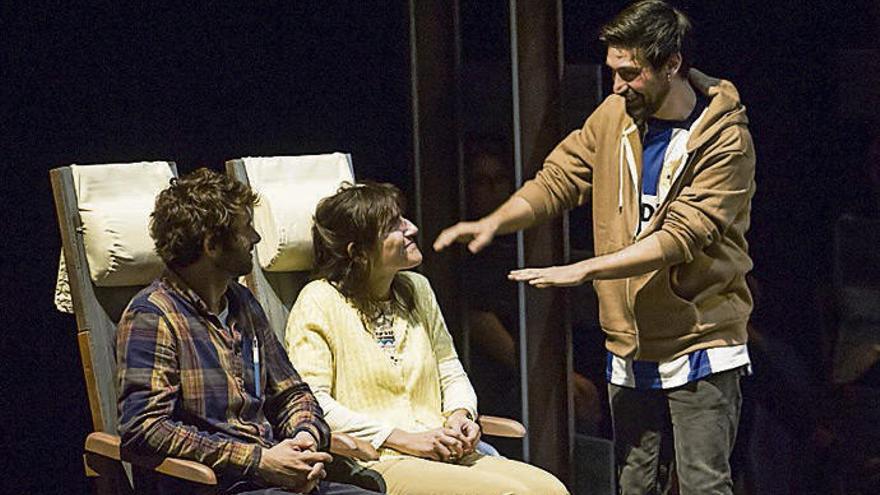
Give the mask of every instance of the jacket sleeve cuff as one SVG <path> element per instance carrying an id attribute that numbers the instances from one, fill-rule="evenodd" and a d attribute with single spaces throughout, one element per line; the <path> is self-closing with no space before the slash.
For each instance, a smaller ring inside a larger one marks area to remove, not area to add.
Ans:
<path id="1" fill-rule="evenodd" d="M 663 260 L 666 265 L 671 265 L 683 262 L 687 263 L 693 260 L 693 256 L 688 248 L 674 236 L 667 231 L 661 230 L 653 234 L 659 242 L 663 256 Z"/>
<path id="2" fill-rule="evenodd" d="M 545 206 L 545 198 L 547 194 L 542 188 L 533 181 L 527 181 L 520 189 L 514 193 L 514 196 L 520 197 L 530 205 L 535 216 L 535 219 L 538 223 L 544 220 L 550 215 Z"/>

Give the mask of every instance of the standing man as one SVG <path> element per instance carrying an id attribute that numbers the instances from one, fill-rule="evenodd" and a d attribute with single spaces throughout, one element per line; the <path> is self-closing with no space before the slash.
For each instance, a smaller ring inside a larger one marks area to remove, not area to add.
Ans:
<path id="1" fill-rule="evenodd" d="M 258 198 L 247 186 L 205 168 L 176 181 L 158 195 L 150 224 L 150 233 L 167 268 L 164 274 L 133 298 L 120 320 L 117 336 L 119 430 L 124 451 L 144 455 L 177 457 L 201 462 L 216 470 L 221 493 L 280 493 L 359 494 L 373 493 L 353 487 L 321 481 L 331 456 L 323 451 L 329 447 L 330 433 L 317 401 L 293 368 L 253 295 L 234 280 L 252 270 L 252 247 L 261 239 L 252 226 L 252 209 Z M 185 489 L 178 480 L 167 478 L 147 480 L 142 472 L 141 481 L 153 482 L 155 493 L 180 493 Z"/>
<path id="2" fill-rule="evenodd" d="M 733 84 L 688 68 L 691 24 L 685 15 L 660 0 L 643 0 L 630 5 L 603 28 L 600 39 L 607 44 L 607 64 L 613 75 L 613 93 L 589 116 L 582 129 L 573 132 L 549 154 L 541 171 L 494 212 L 474 222 L 461 222 L 441 232 L 433 246 L 440 251 L 457 240 L 476 253 L 499 235 L 522 230 L 584 203 L 591 202 L 596 257 L 570 265 L 512 271 L 508 278 L 538 287 L 571 286 L 593 281 L 599 299 L 601 325 L 606 334 L 607 372 L 621 490 L 625 494 L 656 493 L 660 446 L 665 435 L 672 434 L 679 484 L 683 494 L 732 494 L 729 460 L 740 414 L 740 377 L 748 368 L 746 325 L 753 304 L 744 276 L 752 267 L 745 236 L 750 220 L 750 204 L 754 191 L 755 156 L 744 107 Z"/>

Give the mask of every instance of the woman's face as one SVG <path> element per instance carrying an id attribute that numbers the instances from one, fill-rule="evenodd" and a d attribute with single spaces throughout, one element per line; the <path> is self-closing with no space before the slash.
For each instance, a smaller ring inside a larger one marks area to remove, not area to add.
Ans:
<path id="1" fill-rule="evenodd" d="M 422 260 L 422 255 L 416 243 L 416 236 L 418 229 L 411 221 L 401 216 L 395 226 L 384 237 L 380 238 L 374 263 L 374 269 L 387 273 L 393 273 L 418 266 Z"/>

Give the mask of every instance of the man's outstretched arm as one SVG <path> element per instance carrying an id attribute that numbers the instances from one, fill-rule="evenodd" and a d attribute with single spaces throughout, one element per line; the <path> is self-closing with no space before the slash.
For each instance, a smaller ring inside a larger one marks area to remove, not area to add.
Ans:
<path id="1" fill-rule="evenodd" d="M 684 257 L 679 255 L 672 257 L 665 255 L 657 235 L 651 235 L 614 253 L 587 259 L 573 264 L 540 268 L 528 268 L 511 271 L 508 278 L 515 281 L 527 282 L 531 285 L 540 288 L 559 286 L 575 286 L 596 279 L 617 279 L 639 275 L 684 261 Z"/>
<path id="2" fill-rule="evenodd" d="M 468 250 L 473 253 L 477 253 L 491 243 L 495 236 L 507 234 L 531 227 L 536 221 L 536 216 L 530 204 L 524 199 L 518 196 L 513 196 L 492 213 L 476 221 L 470 221 L 460 222 L 442 231 L 438 236 L 433 245 L 435 251 L 441 251 L 454 242 L 467 243 Z"/>
<path id="3" fill-rule="evenodd" d="M 442 231 L 433 244 L 435 251 L 441 251 L 454 242 L 466 243 L 470 252 L 477 253 L 491 243 L 495 236 L 508 234 L 534 226 L 567 210 L 584 203 L 590 198 L 592 186 L 592 164 L 595 159 L 596 141 L 592 115 L 581 129 L 575 130 L 559 143 L 546 159 L 542 168 L 533 179 L 528 181 L 495 211 L 477 221 L 460 222 Z"/>

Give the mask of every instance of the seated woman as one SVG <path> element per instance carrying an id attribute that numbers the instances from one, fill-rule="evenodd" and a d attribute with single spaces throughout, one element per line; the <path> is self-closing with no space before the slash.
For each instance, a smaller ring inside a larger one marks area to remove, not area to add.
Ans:
<path id="1" fill-rule="evenodd" d="M 333 431 L 344 432 L 370 442 L 380 451 L 380 460 L 361 464 L 381 474 L 390 494 L 568 494 L 566 488 L 554 476 L 534 466 L 500 457 L 484 456 L 474 450 L 480 438 L 474 391 L 461 365 L 432 290 L 426 278 L 408 270 L 419 265 L 423 259 L 415 240 L 416 226 L 401 216 L 401 193 L 391 184 L 364 183 L 345 187 L 318 204 L 313 230 L 314 258 L 317 279 L 303 288 L 291 312 L 286 331 L 287 349 L 300 374 L 312 388 Z"/>

